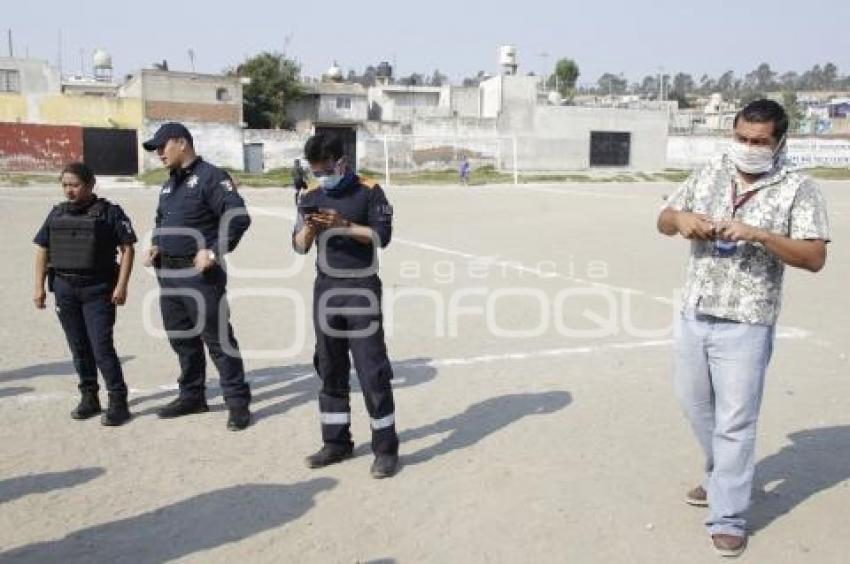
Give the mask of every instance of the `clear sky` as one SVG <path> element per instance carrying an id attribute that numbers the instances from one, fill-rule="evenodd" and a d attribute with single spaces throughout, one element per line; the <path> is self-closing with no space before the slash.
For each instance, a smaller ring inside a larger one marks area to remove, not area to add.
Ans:
<path id="1" fill-rule="evenodd" d="M 581 70 L 580 84 L 593 83 L 603 72 L 623 73 L 632 82 L 663 67 L 665 72 L 688 71 L 697 81 L 704 72 L 714 77 L 729 69 L 742 74 L 767 61 L 776 71 L 805 71 L 817 63 L 834 62 L 842 75 L 850 74 L 850 0 L 811 0 L 805 3 L 756 0 L 697 2 L 661 0 L 640 2 L 606 1 L 527 0 L 513 3 L 433 0 L 418 1 L 298 2 L 261 2 L 257 0 L 136 2 L 96 0 L 2 0 L 0 54 L 7 54 L 6 29 L 12 28 L 16 55 L 27 54 L 57 63 L 60 28 L 64 71 L 79 72 L 82 49 L 89 68 L 92 50 L 100 46 L 111 52 L 118 77 L 166 58 L 172 70 L 190 70 L 188 49 L 195 52 L 195 69 L 200 72 L 218 72 L 262 50 L 284 51 L 301 63 L 304 75 L 318 76 L 336 59 L 345 72 L 385 60 L 395 64 L 396 76 L 419 72 L 430 75 L 437 68 L 456 82 L 479 71 L 497 72 L 497 46 L 509 43 L 517 47 L 521 73 L 549 71 L 558 57 L 574 57 Z"/>

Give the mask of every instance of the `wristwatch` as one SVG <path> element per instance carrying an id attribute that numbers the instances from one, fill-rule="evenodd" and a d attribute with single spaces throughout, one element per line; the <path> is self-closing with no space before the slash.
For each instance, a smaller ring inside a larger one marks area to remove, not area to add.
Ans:
<path id="1" fill-rule="evenodd" d="M 215 262 L 217 258 L 217 257 L 214 251 L 210 249 L 207 250 L 208 255 L 208 259 L 213 262 Z"/>

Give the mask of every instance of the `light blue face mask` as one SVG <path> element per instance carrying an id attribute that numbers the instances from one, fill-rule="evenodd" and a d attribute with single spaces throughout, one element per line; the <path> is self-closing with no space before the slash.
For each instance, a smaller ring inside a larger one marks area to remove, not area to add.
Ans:
<path id="1" fill-rule="evenodd" d="M 317 178 L 320 188 L 326 191 L 332 191 L 338 187 L 344 175 L 338 174 L 333 174 L 331 175 L 324 175 Z"/>

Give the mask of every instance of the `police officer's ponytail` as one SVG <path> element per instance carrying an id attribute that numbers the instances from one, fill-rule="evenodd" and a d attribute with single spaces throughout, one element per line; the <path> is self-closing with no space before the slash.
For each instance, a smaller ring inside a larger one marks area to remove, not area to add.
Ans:
<path id="1" fill-rule="evenodd" d="M 93 187 L 96 181 L 95 175 L 93 171 L 89 166 L 82 162 L 72 162 L 65 165 L 60 174 L 60 183 L 62 176 L 66 173 L 74 174 L 86 187 Z"/>

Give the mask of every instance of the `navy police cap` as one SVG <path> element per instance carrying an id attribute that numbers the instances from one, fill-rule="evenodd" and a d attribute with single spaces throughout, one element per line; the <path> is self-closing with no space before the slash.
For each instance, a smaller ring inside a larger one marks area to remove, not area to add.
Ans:
<path id="1" fill-rule="evenodd" d="M 146 141 L 142 145 L 146 151 L 152 151 L 162 147 L 171 139 L 186 139 L 190 144 L 193 144 L 193 139 L 191 134 L 185 126 L 176 122 L 167 122 L 160 126 L 152 138 Z"/>

